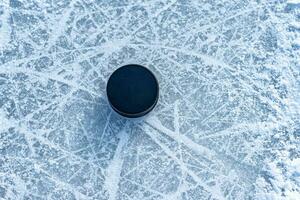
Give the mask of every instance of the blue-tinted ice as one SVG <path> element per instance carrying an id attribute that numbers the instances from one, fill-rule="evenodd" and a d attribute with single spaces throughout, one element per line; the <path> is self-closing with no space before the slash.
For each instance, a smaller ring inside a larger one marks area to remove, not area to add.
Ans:
<path id="1" fill-rule="evenodd" d="M 0 0 L 0 199 L 35 199 L 160 200 L 243 199 L 300 199 L 300 2 L 296 0 L 239 0 L 205 1 L 187 0 L 102 0 Z M 129 63 L 136 63 L 149 67 L 158 77 L 160 84 L 160 98 L 155 110 L 140 120 L 128 120 L 120 117 L 111 110 L 105 96 L 106 80 L 116 68 Z"/>

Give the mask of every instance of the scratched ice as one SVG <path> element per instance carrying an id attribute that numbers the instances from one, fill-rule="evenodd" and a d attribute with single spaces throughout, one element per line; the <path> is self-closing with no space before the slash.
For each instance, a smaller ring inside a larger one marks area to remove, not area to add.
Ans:
<path id="1" fill-rule="evenodd" d="M 147 200 L 256 199 L 300 199 L 300 1 L 268 0 L 202 0 L 154 0 L 148 1 L 134 0 L 0 0 L 0 199 L 11 200 L 21 199 L 40 200 L 48 199 Z M 112 111 L 106 101 L 105 88 L 108 77 L 116 68 L 128 63 L 138 63 L 148 67 L 158 76 L 161 91 L 159 103 L 153 112 L 143 119 L 131 121 L 120 117 Z"/>

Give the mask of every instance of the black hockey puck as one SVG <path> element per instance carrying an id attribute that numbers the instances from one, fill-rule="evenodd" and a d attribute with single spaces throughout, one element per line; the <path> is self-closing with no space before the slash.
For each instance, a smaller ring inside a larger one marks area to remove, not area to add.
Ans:
<path id="1" fill-rule="evenodd" d="M 119 68 L 113 72 L 108 81 L 106 90 L 108 99 L 111 106 L 115 111 L 121 115 L 126 117 L 133 118 L 140 117 L 150 112 L 155 106 L 158 100 L 159 92 L 159 88 L 157 80 L 154 75 L 150 70 L 143 66 L 134 64 L 129 64 L 131 65 L 126 65 Z"/>

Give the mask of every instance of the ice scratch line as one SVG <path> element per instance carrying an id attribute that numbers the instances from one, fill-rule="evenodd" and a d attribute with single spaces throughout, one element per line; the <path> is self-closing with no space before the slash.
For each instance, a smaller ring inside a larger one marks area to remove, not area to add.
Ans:
<path id="1" fill-rule="evenodd" d="M 159 141 L 155 135 L 159 134 L 157 133 L 154 128 L 154 131 L 149 130 L 145 132 L 151 139 L 163 149 L 165 153 L 169 156 L 180 166 L 182 170 L 190 175 L 200 186 L 204 188 L 204 190 L 208 191 L 214 199 L 224 199 L 220 188 L 216 186 L 210 186 L 199 178 L 198 175 L 191 170 L 189 170 L 185 164 L 186 163 L 184 163 L 176 157 L 175 153 L 171 151 L 168 147 Z M 153 127 L 152 126 L 148 124 L 149 127 L 153 129 Z"/>
<path id="2" fill-rule="evenodd" d="M 127 143 L 129 139 L 129 136 L 126 130 L 127 126 L 125 125 L 124 129 L 120 132 L 118 137 L 120 138 L 120 139 L 112 161 L 107 169 L 107 175 L 104 184 L 104 188 L 108 191 L 110 200 L 115 200 L 117 196 L 118 189 L 119 187 L 120 175 L 122 168 L 123 163 L 122 152 L 123 149 Z"/>
<path id="3" fill-rule="evenodd" d="M 204 155 L 208 157 L 213 160 L 213 158 L 216 158 L 216 153 L 211 150 L 203 146 L 196 143 L 189 138 L 184 135 L 180 134 L 168 129 L 169 128 L 164 127 L 158 119 L 157 117 L 153 117 L 146 119 L 146 123 L 148 124 L 155 129 L 160 131 L 172 138 L 179 143 L 182 143 L 196 152 L 202 155 Z"/>

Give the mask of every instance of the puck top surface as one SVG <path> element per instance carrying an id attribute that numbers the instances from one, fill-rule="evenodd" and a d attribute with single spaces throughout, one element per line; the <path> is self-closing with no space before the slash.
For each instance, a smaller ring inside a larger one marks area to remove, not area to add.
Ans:
<path id="1" fill-rule="evenodd" d="M 146 114 L 152 110 L 156 104 L 158 99 L 159 91 L 158 83 L 153 73 L 148 69 L 144 67 L 139 65 L 132 64 L 130 65 L 126 65 L 117 69 L 110 77 L 107 84 L 107 96 L 110 104 L 115 111 L 122 115 L 126 117 L 138 117 L 142 116 Z"/>

